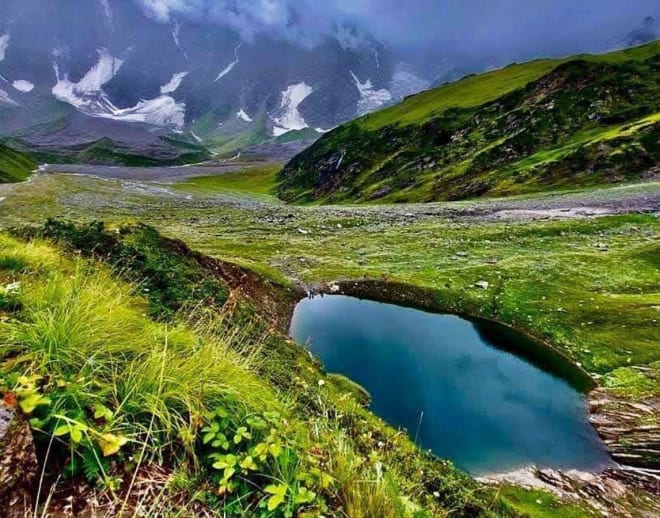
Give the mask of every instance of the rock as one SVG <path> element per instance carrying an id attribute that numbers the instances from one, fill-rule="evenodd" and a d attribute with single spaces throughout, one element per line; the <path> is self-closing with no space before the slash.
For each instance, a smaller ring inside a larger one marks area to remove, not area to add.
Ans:
<path id="1" fill-rule="evenodd" d="M 659 476 L 652 471 L 616 467 L 607 469 L 600 473 L 589 473 L 576 470 L 564 471 L 546 468 L 537 470 L 533 465 L 512 472 L 492 475 L 476 479 L 487 484 L 511 484 L 531 489 L 538 489 L 552 493 L 563 501 L 580 502 L 590 508 L 597 515 L 631 518 L 635 516 L 658 516 L 660 504 L 655 498 L 639 498 L 637 490 L 641 489 L 651 495 L 657 495 Z"/>
<path id="2" fill-rule="evenodd" d="M 31 514 L 34 503 L 34 498 L 39 472 L 33 439 L 30 428 L 25 418 L 15 410 L 0 402 L 0 508 L 3 512 L 2 517 L 7 518 L 22 518 Z"/>
<path id="3" fill-rule="evenodd" d="M 590 421 L 606 444 L 614 459 L 625 465 L 641 468 L 657 469 L 660 464 L 660 422 L 656 416 L 660 416 L 660 398 L 652 398 L 642 401 L 629 401 L 610 390 L 600 387 L 589 394 Z"/>
<path id="4" fill-rule="evenodd" d="M 486 290 L 489 288 L 489 282 L 485 281 L 479 281 L 475 283 L 474 286 Z"/>

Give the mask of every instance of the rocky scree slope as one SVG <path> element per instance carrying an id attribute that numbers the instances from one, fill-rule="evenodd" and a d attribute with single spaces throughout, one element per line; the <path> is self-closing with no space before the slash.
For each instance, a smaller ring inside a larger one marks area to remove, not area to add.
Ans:
<path id="1" fill-rule="evenodd" d="M 484 196 L 509 195 L 559 188 L 638 180 L 657 176 L 660 153 L 660 92 L 658 85 L 660 62 L 660 41 L 648 45 L 600 56 L 579 56 L 564 60 L 540 60 L 470 77 L 409 98 L 399 105 L 353 121 L 328 134 L 289 162 L 280 175 L 279 195 L 287 201 L 304 202 L 386 201 L 391 202 L 453 200 Z"/>

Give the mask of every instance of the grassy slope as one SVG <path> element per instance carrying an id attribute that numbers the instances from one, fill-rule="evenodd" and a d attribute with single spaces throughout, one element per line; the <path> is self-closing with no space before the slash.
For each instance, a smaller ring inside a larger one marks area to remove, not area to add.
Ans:
<path id="1" fill-rule="evenodd" d="M 85 144 L 56 150 L 33 147 L 21 140 L 13 140 L 12 147 L 23 152 L 28 152 L 41 162 L 52 163 L 76 163 L 122 165 L 132 167 L 167 166 L 182 165 L 203 162 L 211 157 L 209 151 L 202 146 L 169 137 L 161 137 L 163 144 L 168 146 L 167 155 L 157 155 L 163 151 L 150 150 L 149 155 L 128 149 L 124 146 L 116 143 L 111 138 L 104 138 Z"/>
<path id="2" fill-rule="evenodd" d="M 62 176 L 41 178 L 30 186 L 17 185 L 3 203 L 0 225 L 43 221 L 43 217 L 64 214 L 83 220 L 96 219 L 119 222 L 140 218 L 203 252 L 246 265 L 282 284 L 298 279 L 311 283 L 346 278 L 386 278 L 434 290 L 439 304 L 451 311 L 463 311 L 512 323 L 538 337 L 546 339 L 608 384 L 632 395 L 660 394 L 660 377 L 645 376 L 631 366 L 653 366 L 654 373 L 660 360 L 660 314 L 660 274 L 658 246 L 660 223 L 653 215 L 613 216 L 584 220 L 505 222 L 507 221 L 439 218 L 420 220 L 405 217 L 394 219 L 375 211 L 370 215 L 313 208 L 297 209 L 273 206 L 249 209 L 228 205 L 217 211 L 202 198 L 177 205 L 172 200 L 121 192 L 121 185 L 87 178 Z M 486 291 L 472 287 L 479 280 L 489 281 L 494 288 Z M 485 202 L 464 202 L 454 208 L 477 209 Z M 627 189 L 659 189 L 657 183 Z M 75 198 L 61 198 L 62 191 L 76 193 Z M 469 253 L 466 257 L 455 256 L 458 251 Z M 616 196 L 615 190 L 602 196 Z"/>
<path id="3" fill-rule="evenodd" d="M 636 61 L 644 61 L 656 55 L 660 44 L 656 42 L 636 48 L 623 50 L 601 55 L 579 55 L 561 59 L 545 59 L 510 65 L 504 68 L 476 75 L 472 75 L 452 83 L 412 96 L 395 106 L 365 116 L 355 121 L 362 126 L 374 130 L 392 124 L 415 124 L 429 120 L 441 112 L 453 108 L 467 108 L 479 106 L 524 86 L 546 74 L 558 66 L 569 61 L 580 59 L 596 63 L 619 64 L 629 60 Z"/>
<path id="4" fill-rule="evenodd" d="M 145 310 L 163 307 L 162 289 L 177 291 L 164 305 L 182 308 L 182 301 L 200 296 L 189 273 L 196 269 L 185 249 L 142 227 L 107 233 L 99 224 L 81 228 L 52 223 L 43 230 L 63 245 L 130 261 L 114 273 L 136 279 L 141 275 L 153 276 L 148 265 L 162 262 L 167 275 L 137 296 L 133 287 L 110 275 L 105 266 L 69 257 L 42 241 L 25 244 L 0 233 L 0 316 L 0 338 L 4 345 L 0 359 L 0 381 L 3 391 L 13 391 L 30 417 L 38 442 L 47 444 L 52 433 L 59 436 L 48 458 L 54 468 L 62 461 L 76 474 L 99 482 L 117 510 L 131 500 L 125 493 L 135 469 L 147 474 L 154 463 L 174 476 L 175 484 L 153 481 L 159 512 L 193 514 L 203 508 L 240 515 L 281 516 L 288 510 L 337 513 L 341 508 L 350 516 L 443 516 L 448 506 L 456 516 L 516 516 L 535 509 L 532 498 L 543 497 L 556 512 L 566 511 L 566 516 L 588 516 L 571 505 L 561 506 L 546 494 L 513 489 L 505 500 L 483 490 L 449 466 L 416 449 L 406 438 L 385 426 L 355 402 L 360 393 L 337 377 L 326 376 L 304 351 L 274 334 L 264 334 L 258 343 L 251 343 L 259 328 L 236 335 L 209 314 L 165 314 L 166 324 L 148 319 Z M 237 469 L 232 494 L 218 498 L 217 487 L 226 483 L 210 464 L 218 460 L 213 444 L 200 441 L 203 425 L 212 423 L 217 408 L 229 410 L 219 429 L 230 437 L 228 452 L 243 460 L 266 437 L 252 421 L 265 415 L 280 447 L 267 457 L 252 468 Z M 285 501 L 267 513 L 272 484 L 285 488 Z M 233 315 L 247 325 L 252 311 L 248 304 Z M 141 467 L 136 468 L 128 455 L 143 448 Z M 250 434 L 240 441 L 230 440 L 243 425 Z M 311 495 L 300 489 L 304 486 L 316 492 Z M 140 505 L 155 505 L 147 498 Z M 17 289 L 3 287 L 16 282 Z M 295 495 L 306 496 L 295 503 Z M 376 448 L 378 440 L 387 446 Z"/>
<path id="5" fill-rule="evenodd" d="M 599 378 L 601 383 L 628 397 L 640 398 L 660 395 L 660 333 L 658 308 L 660 304 L 659 220 L 651 215 L 612 216 L 586 220 L 502 222 L 497 220 L 453 219 L 437 218 L 419 221 L 405 217 L 395 220 L 377 211 L 370 215 L 359 212 L 267 207 L 246 209 L 229 205 L 216 210 L 203 197 L 179 205 L 170 198 L 162 199 L 144 194 L 122 192 L 120 184 L 88 178 L 60 176 L 40 178 L 30 186 L 16 185 L 0 213 L 0 225 L 43 221 L 44 216 L 62 214 L 82 220 L 101 218 L 119 222 L 139 217 L 204 252 L 247 265 L 281 283 L 299 279 L 312 282 L 345 278 L 385 278 L 431 289 L 440 308 L 498 318 L 550 342 Z M 534 505 L 535 498 L 513 494 L 507 496 L 525 506 Z M 489 280 L 493 289 L 484 290 L 473 288 L 476 281 Z M 455 208 L 479 208 L 479 203 L 455 204 Z M 658 189 L 656 183 L 635 189 Z M 61 197 L 62 191 L 76 195 Z"/>
<path id="6" fill-rule="evenodd" d="M 26 179 L 37 166 L 37 164 L 32 158 L 25 154 L 7 147 L 0 144 L 0 183 L 9 183 L 22 181 Z"/>
<path id="7" fill-rule="evenodd" d="M 519 64 L 514 64 L 502 69 L 477 75 L 473 75 L 433 90 L 426 91 L 408 98 L 396 106 L 362 117 L 356 121 L 361 127 L 371 130 L 377 130 L 392 124 L 418 124 L 431 119 L 446 110 L 453 108 L 470 108 L 484 104 L 525 85 L 547 73 L 564 61 L 551 59 Z"/>
<path id="8" fill-rule="evenodd" d="M 317 200 L 328 202 L 379 200 L 391 202 L 465 198 L 487 194 L 491 196 L 517 194 L 573 185 L 585 185 L 639 178 L 640 172 L 652 168 L 658 159 L 658 128 L 657 63 L 659 42 L 644 46 L 599 56 L 577 56 L 560 60 L 537 60 L 470 77 L 408 98 L 398 105 L 360 118 L 331 132 L 291 161 L 282 172 L 280 194 L 289 201 L 307 202 Z"/>
<path id="9" fill-rule="evenodd" d="M 175 188 L 185 191 L 197 194 L 211 194 L 221 192 L 247 193 L 255 195 L 267 196 L 276 194 L 277 176 L 281 169 L 281 165 L 269 165 L 246 170 L 223 174 L 215 176 L 204 176 L 190 179 L 186 181 L 177 184 Z"/>

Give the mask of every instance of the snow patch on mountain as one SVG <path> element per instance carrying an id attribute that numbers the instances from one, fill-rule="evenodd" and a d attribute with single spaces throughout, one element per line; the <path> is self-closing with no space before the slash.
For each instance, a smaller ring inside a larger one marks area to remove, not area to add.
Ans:
<path id="1" fill-rule="evenodd" d="M 10 39 L 10 35 L 8 34 L 4 34 L 0 36 L 0 62 L 4 60 L 6 53 L 6 51 L 9 45 Z"/>
<path id="2" fill-rule="evenodd" d="M 241 41 L 234 50 L 234 55 L 235 59 L 226 66 L 218 75 L 213 82 L 216 82 L 231 72 L 231 71 L 240 61 L 238 55 L 239 50 L 243 44 Z"/>
<path id="3" fill-rule="evenodd" d="M 97 117 L 117 120 L 127 122 L 140 122 L 152 125 L 161 126 L 172 126 L 178 130 L 182 129 L 185 123 L 185 103 L 177 103 L 175 99 L 169 96 L 161 96 L 154 99 L 140 101 L 136 106 L 124 109 L 119 109 L 110 103 L 107 112 L 94 114 Z M 105 93 L 103 97 L 107 100 Z"/>
<path id="4" fill-rule="evenodd" d="M 356 75 L 351 71 L 350 73 L 360 94 L 357 108 L 359 116 L 373 111 L 377 109 L 381 106 L 392 101 L 392 94 L 386 89 L 382 89 L 376 90 L 373 85 L 370 79 L 367 79 L 363 84 Z"/>
<path id="5" fill-rule="evenodd" d="M 91 106 L 95 101 L 89 97 L 98 95 L 102 93 L 102 87 L 114 77 L 122 66 L 123 61 L 110 55 L 106 48 L 98 50 L 99 60 L 83 77 L 79 82 L 75 83 L 70 81 L 67 74 L 60 75 L 60 71 L 57 63 L 53 63 L 57 81 L 56 85 L 52 89 L 53 95 L 58 99 L 81 109 Z"/>
<path id="6" fill-rule="evenodd" d="M 179 36 L 180 34 L 181 25 L 179 22 L 175 22 L 172 31 L 172 36 L 176 46 L 182 53 L 187 62 L 189 61 L 188 56 L 181 44 Z"/>
<path id="7" fill-rule="evenodd" d="M 175 73 L 169 82 L 161 87 L 160 92 L 161 94 L 165 94 L 174 93 L 178 89 L 181 84 L 183 80 L 190 72 L 185 72 Z"/>
<path id="8" fill-rule="evenodd" d="M 113 15 L 109 2 L 109 0 L 99 0 L 99 3 L 104 15 L 106 22 L 111 30 L 114 30 Z"/>
<path id="9" fill-rule="evenodd" d="M 26 80 L 17 80 L 12 83 L 13 87 L 17 90 L 24 93 L 28 93 L 32 91 L 35 87 L 36 86 L 32 83 Z"/>
<path id="10" fill-rule="evenodd" d="M 288 86 L 286 90 L 282 92 L 282 96 L 280 108 L 282 113 L 281 117 L 273 118 L 275 125 L 273 129 L 273 135 L 277 137 L 294 130 L 301 130 L 309 127 L 300 113 L 298 109 L 300 105 L 313 91 L 312 87 L 303 82 Z"/>
<path id="11" fill-rule="evenodd" d="M 149 100 L 142 100 L 135 106 L 123 109 L 116 107 L 103 90 L 103 86 L 109 82 L 117 73 L 123 64 L 122 60 L 111 56 L 106 49 L 100 49 L 99 54 L 99 61 L 76 83 L 70 81 L 67 74 L 61 74 L 58 65 L 53 63 L 57 81 L 51 92 L 56 98 L 73 106 L 82 112 L 93 117 L 112 119 L 128 122 L 139 122 L 161 126 L 173 126 L 178 129 L 182 128 L 185 122 L 185 103 L 178 103 L 172 97 L 165 95 Z M 171 80 L 165 87 L 177 86 Z M 172 78 L 180 83 L 182 78 Z"/>
<path id="12" fill-rule="evenodd" d="M 396 65 L 390 84 L 390 91 L 394 99 L 400 100 L 407 96 L 418 93 L 431 87 L 431 82 L 415 75 L 405 63 L 400 63 Z"/>
<path id="13" fill-rule="evenodd" d="M 241 119 L 246 122 L 253 122 L 253 119 L 242 109 L 240 109 L 238 113 L 237 111 L 236 117 Z"/>
<path id="14" fill-rule="evenodd" d="M 12 100 L 8 93 L 2 89 L 0 89 L 0 106 L 19 106 L 17 105 L 19 104 Z"/>

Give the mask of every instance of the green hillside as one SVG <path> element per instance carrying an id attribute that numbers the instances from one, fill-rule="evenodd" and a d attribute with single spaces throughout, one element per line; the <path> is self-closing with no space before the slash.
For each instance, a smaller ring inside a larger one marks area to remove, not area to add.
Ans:
<path id="1" fill-rule="evenodd" d="M 142 149 L 132 149 L 109 138 L 105 137 L 92 142 L 68 147 L 64 146 L 56 148 L 33 146 L 20 139 L 12 139 L 11 143 L 12 147 L 31 154 L 41 162 L 50 163 L 79 163 L 103 165 L 121 165 L 131 167 L 164 166 L 175 166 L 201 162 L 209 159 L 211 155 L 204 147 L 169 137 L 161 137 L 158 145 L 146 146 Z"/>
<path id="2" fill-rule="evenodd" d="M 40 461 L 48 472 L 63 473 L 75 483 L 91 516 L 124 516 L 141 506 L 153 506 L 147 516 L 249 516 L 275 518 L 298 516 L 430 517 L 435 516 L 523 518 L 520 500 L 531 497 L 526 490 L 512 488 L 502 496 L 416 446 L 405 435 L 383 423 L 365 408 L 366 392 L 342 376 L 327 374 L 305 349 L 293 344 L 263 312 L 263 303 L 291 304 L 300 294 L 258 278 L 253 272 L 194 253 L 181 242 L 164 239 L 153 228 L 141 225 L 106 230 L 101 222 L 79 226 L 51 219 L 39 230 L 26 231 L 29 243 L 0 233 L 0 339 L 5 345 L 0 356 L 0 388 L 29 418 Z M 544 507 L 582 518 L 588 516 L 574 505 L 563 504 L 543 492 Z M 153 491 L 145 494 L 130 482 L 137 476 L 146 476 Z M 112 496 L 103 506 L 90 496 L 94 488 Z M 59 494 L 45 508 L 57 510 Z"/>
<path id="3" fill-rule="evenodd" d="M 37 163 L 27 155 L 0 144 L 0 183 L 8 183 L 24 181 L 37 166 Z"/>
<path id="4" fill-rule="evenodd" d="M 408 98 L 398 105 L 361 118 L 337 128 L 292 160 L 280 174 L 280 196 L 288 201 L 306 202 L 381 201 L 428 201 L 526 193 L 556 188 L 635 180 L 654 174 L 660 155 L 659 137 L 660 99 L 658 80 L 660 64 L 660 41 L 643 46 L 598 56 L 583 55 L 557 60 L 538 60 L 472 76 Z"/>

